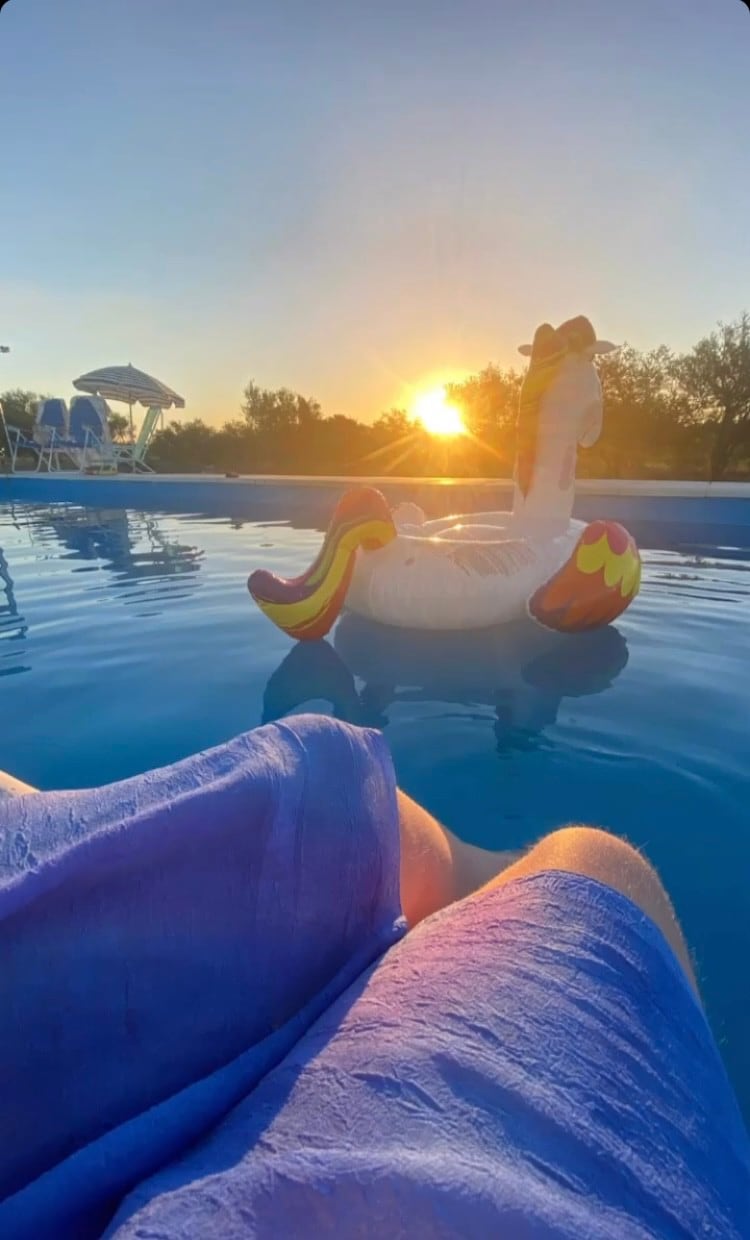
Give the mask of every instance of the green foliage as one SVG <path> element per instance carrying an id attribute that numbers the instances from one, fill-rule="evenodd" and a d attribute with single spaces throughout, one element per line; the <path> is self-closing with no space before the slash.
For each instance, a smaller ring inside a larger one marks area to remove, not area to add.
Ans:
<path id="1" fill-rule="evenodd" d="M 258 472 L 308 472 L 307 464 L 317 458 L 317 434 L 323 421 L 320 407 L 317 402 L 286 389 L 266 390 L 250 381 L 244 390 L 242 408 L 245 424 L 251 434 L 247 444 L 252 443 L 254 464 L 253 469 Z"/>
<path id="2" fill-rule="evenodd" d="M 496 366 L 490 365 L 479 373 L 458 384 L 448 385 L 447 398 L 459 407 L 471 437 L 462 443 L 463 453 L 470 467 L 466 472 L 480 476 L 512 476 L 515 452 L 515 426 L 522 375 L 512 369 L 502 370 Z"/>
<path id="3" fill-rule="evenodd" d="M 19 389 L 10 389 L 0 393 L 0 401 L 7 424 L 17 427 L 29 435 L 33 428 L 34 415 L 37 402 L 44 398 L 34 391 Z"/>
<path id="4" fill-rule="evenodd" d="M 286 432 L 304 430 L 320 420 L 322 415 L 319 404 L 315 401 L 301 396 L 285 388 L 274 390 L 261 389 L 251 381 L 245 388 L 242 409 L 246 422 L 254 432 L 262 435 L 275 436 Z"/>
<path id="5" fill-rule="evenodd" d="M 113 440 L 120 442 L 128 440 L 130 436 L 130 421 L 128 416 L 115 412 L 111 412 L 108 418 L 108 422 L 111 436 Z"/>
<path id="6" fill-rule="evenodd" d="M 676 377 L 676 359 L 664 345 L 645 354 L 626 345 L 615 353 L 603 357 L 599 363 L 604 400 L 604 418 L 602 435 L 593 449 L 580 455 L 581 472 L 595 477 L 632 477 L 669 476 L 673 464 L 679 462 L 684 476 L 701 470 L 700 455 L 695 453 L 694 416 L 686 394 Z"/>
<path id="7" fill-rule="evenodd" d="M 189 472 L 219 468 L 234 469 L 234 465 L 229 463 L 229 451 L 231 436 L 227 428 L 220 430 L 209 426 L 199 419 L 182 423 L 173 423 L 155 435 L 149 455 L 149 464 L 156 469 L 175 472 Z"/>
<path id="8" fill-rule="evenodd" d="M 710 428 L 709 476 L 713 479 L 721 479 L 732 465 L 747 464 L 750 456 L 750 315 L 746 311 L 734 323 L 718 325 L 718 330 L 698 342 L 689 354 L 679 360 L 676 373 L 697 420 Z"/>

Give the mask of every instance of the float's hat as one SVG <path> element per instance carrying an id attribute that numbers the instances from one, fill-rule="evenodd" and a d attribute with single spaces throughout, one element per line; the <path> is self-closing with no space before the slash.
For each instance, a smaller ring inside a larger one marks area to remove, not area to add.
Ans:
<path id="1" fill-rule="evenodd" d="M 564 322 L 555 330 L 549 323 L 542 324 L 536 331 L 533 344 L 524 344 L 519 347 L 519 353 L 524 356 L 544 359 L 559 352 L 581 352 L 586 348 L 592 349 L 595 355 L 604 355 L 615 350 L 619 347 L 608 340 L 598 340 L 591 322 L 584 316 L 578 316 Z"/>

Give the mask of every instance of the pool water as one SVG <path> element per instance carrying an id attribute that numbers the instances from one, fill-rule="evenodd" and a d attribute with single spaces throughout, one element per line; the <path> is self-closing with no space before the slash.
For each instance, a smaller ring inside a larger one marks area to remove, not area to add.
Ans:
<path id="1" fill-rule="evenodd" d="M 667 884 L 695 956 L 709 1015 L 746 1114 L 750 1112 L 750 919 L 747 914 L 750 855 L 749 774 L 750 548 L 666 547 L 645 552 L 643 593 L 616 626 L 587 636 L 561 638 L 521 625 L 478 635 L 409 635 L 344 618 L 328 642 L 296 646 L 257 612 L 245 588 L 249 569 L 263 565 L 291 575 L 307 566 L 321 542 L 319 530 L 272 523 L 55 505 L 0 504 L 0 768 L 44 789 L 105 783 L 174 760 L 288 712 L 315 709 L 385 730 L 401 786 L 465 838 L 491 848 L 512 848 L 527 844 L 554 826 L 573 820 L 608 825 L 645 850 Z"/>

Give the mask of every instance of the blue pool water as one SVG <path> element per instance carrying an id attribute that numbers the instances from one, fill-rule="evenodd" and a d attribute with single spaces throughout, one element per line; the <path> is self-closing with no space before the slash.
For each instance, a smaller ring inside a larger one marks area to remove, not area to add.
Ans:
<path id="1" fill-rule="evenodd" d="M 574 820 L 606 824 L 643 848 L 664 877 L 693 949 L 709 1014 L 746 1112 L 750 1112 L 750 920 L 746 914 L 750 870 L 748 678 L 750 655 L 750 548 L 672 546 L 646 552 L 643 594 L 615 627 L 586 637 L 561 639 L 519 626 L 483 635 L 412 638 L 344 618 L 329 642 L 296 647 L 255 610 L 244 586 L 249 568 L 265 564 L 289 575 L 306 567 L 320 543 L 319 530 L 269 522 L 18 503 L 0 506 L 0 767 L 43 789 L 108 782 L 176 759 L 292 710 L 317 709 L 385 729 L 401 785 L 465 838 L 492 848 L 524 846 L 554 825 Z"/>

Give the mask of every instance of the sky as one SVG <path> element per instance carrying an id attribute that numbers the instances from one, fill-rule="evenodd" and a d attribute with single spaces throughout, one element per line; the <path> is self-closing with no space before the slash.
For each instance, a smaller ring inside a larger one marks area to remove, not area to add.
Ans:
<path id="1" fill-rule="evenodd" d="M 586 313 L 602 337 L 649 348 L 665 342 L 679 351 L 750 306 L 750 163 L 746 128 L 750 95 L 750 11 L 739 0 L 307 0 L 10 0 L 0 12 L 0 105 L 3 173 L 0 200 L 0 342 L 12 348 L 0 361 L 0 389 L 18 386 L 67 397 L 81 371 L 131 361 L 186 396 L 185 416 L 216 422 L 237 416 L 245 383 L 290 387 L 320 401 L 325 411 L 372 419 L 428 383 L 474 372 L 490 362 L 511 365 L 539 322 Z"/>

